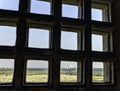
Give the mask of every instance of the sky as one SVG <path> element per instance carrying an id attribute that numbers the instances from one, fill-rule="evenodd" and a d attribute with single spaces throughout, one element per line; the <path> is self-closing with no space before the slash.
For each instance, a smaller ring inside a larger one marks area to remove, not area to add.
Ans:
<path id="1" fill-rule="evenodd" d="M 28 47 L 39 48 L 49 48 L 49 31 L 47 30 L 42 29 L 38 29 L 30 28 L 29 39 Z M 0 45 L 10 46 L 14 46 L 15 45 L 16 37 L 16 27 L 6 26 L 8 27 L 2 26 L 0 26 Z M 61 48 L 64 49 L 73 50 L 77 50 L 77 37 L 78 37 L 76 32 L 63 32 L 62 30 L 61 41 Z M 36 0 L 31 0 L 31 5 L 30 12 L 32 13 L 43 14 L 50 15 L 50 7 L 51 7 L 50 3 Z M 63 4 L 62 7 L 62 16 L 64 17 L 77 18 L 78 16 L 78 7 L 74 6 L 67 5 Z M 9 10 L 18 11 L 19 4 L 19 0 L 0 0 L 0 9 L 1 9 Z M 92 50 L 97 51 L 103 51 L 102 36 L 93 34 L 92 37 Z M 101 10 L 93 9 L 92 10 L 92 20 L 102 21 L 102 12 Z M 3 64 L 4 66 L 8 64 L 8 67 L 14 67 L 9 65 L 13 65 L 14 62 L 12 60 L 11 63 L 5 61 L 5 62 L 0 59 L 1 62 L 0 63 L 3 63 L 0 66 L 1 68 Z M 35 62 L 33 62 L 34 65 L 35 63 L 37 68 L 38 67 L 41 65 Z M 32 63 L 29 63 L 28 66 L 31 67 L 33 66 L 31 65 Z M 70 64 L 73 65 L 75 64 Z M 97 63 L 96 65 L 98 66 Z M 31 66 L 29 66 L 30 64 Z M 102 67 L 101 65 L 100 67 Z M 67 64 L 66 65 L 67 67 Z M 42 65 L 41 66 L 42 68 Z"/>
<path id="2" fill-rule="evenodd" d="M 66 69 L 73 68 L 77 68 L 77 62 L 73 61 L 61 61 L 61 66 L 59 67 L 64 68 L 68 68 Z"/>
<path id="3" fill-rule="evenodd" d="M 40 29 L 30 28 L 29 31 L 29 38 L 28 45 L 29 47 L 40 48 L 49 48 L 49 31 L 44 29 Z"/>
<path id="4" fill-rule="evenodd" d="M 18 6 L 19 3 L 19 0 L 0 0 L 0 9 L 12 10 L 17 11 L 18 9 L 19 4 Z"/>

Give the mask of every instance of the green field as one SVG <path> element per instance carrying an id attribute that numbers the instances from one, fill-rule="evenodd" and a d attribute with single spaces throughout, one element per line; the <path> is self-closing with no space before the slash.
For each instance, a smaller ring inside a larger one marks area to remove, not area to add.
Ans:
<path id="1" fill-rule="evenodd" d="M 0 71 L 0 82 L 4 83 L 8 82 L 6 83 L 12 82 L 13 74 L 13 69 L 7 68 L 9 69 L 1 68 Z"/>
<path id="2" fill-rule="evenodd" d="M 48 73 L 47 69 L 28 69 L 27 71 L 26 82 L 48 82 Z"/>
<path id="3" fill-rule="evenodd" d="M 104 82 L 104 76 L 103 69 L 101 68 L 94 68 L 93 71 L 92 75 L 93 73 L 93 79 L 92 77 L 93 81 L 94 82 Z"/>
<path id="4" fill-rule="evenodd" d="M 34 82 L 32 83 L 39 82 L 48 82 L 48 71 L 45 69 L 29 69 L 28 71 L 27 69 L 26 82 L 30 83 L 28 82 Z M 13 69 L 7 69 L 1 68 L 0 71 L 0 83 L 7 83 L 12 82 L 13 76 Z M 62 71 L 60 77 L 60 81 L 63 82 L 77 82 L 77 74 L 76 73 L 78 72 L 72 71 L 70 72 L 66 71 Z M 103 82 L 104 80 L 103 71 L 100 69 L 95 69 L 93 72 L 93 79 L 92 77 L 93 81 L 94 82 Z"/>

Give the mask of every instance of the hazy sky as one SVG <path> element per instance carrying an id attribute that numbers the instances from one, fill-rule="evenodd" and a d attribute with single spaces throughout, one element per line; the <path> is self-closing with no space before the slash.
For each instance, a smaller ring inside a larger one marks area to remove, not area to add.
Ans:
<path id="1" fill-rule="evenodd" d="M 18 9 L 19 0 L 0 0 L 0 9 L 15 10 L 19 10 Z"/>
<path id="2" fill-rule="evenodd" d="M 36 29 L 32 28 L 30 29 L 29 40 L 29 47 L 47 48 L 50 46 L 48 46 L 49 42 L 49 31 L 40 31 L 40 29 Z M 8 27 L 0 26 L 0 45 L 9 45 L 11 46 L 15 45 L 16 37 L 16 28 L 14 27 Z M 69 33 L 67 32 L 62 32 L 61 43 L 61 48 L 66 49 L 77 50 L 77 33 L 73 32 Z M 36 0 L 31 0 L 31 11 L 29 12 L 36 13 L 45 14 L 50 15 L 50 3 Z M 0 9 L 13 10 L 17 11 L 18 9 L 19 0 L 0 0 Z M 65 5 L 64 3 L 63 7 L 62 16 L 67 17 L 76 18 L 78 17 L 77 10 L 78 12 L 78 7 L 74 6 Z M 101 51 L 103 50 L 102 42 L 102 36 L 96 35 L 92 35 L 92 50 Z M 100 10 L 92 9 L 92 20 L 97 20 L 102 21 L 102 11 Z M 6 60 L 5 62 L 1 60 L 0 60 L 2 64 L 0 64 L 0 67 L 2 67 L 6 65 Z M 11 62 L 11 63 L 7 61 L 8 66 L 9 68 L 11 64 L 12 66 L 13 64 L 13 62 Z M 41 65 L 37 63 L 32 63 L 37 65 L 36 66 L 36 67 Z M 31 63 L 28 64 L 32 67 Z M 42 65 L 41 66 L 42 68 Z"/>
<path id="3" fill-rule="evenodd" d="M 14 68 L 14 59 L 0 59 L 0 68 Z"/>
<path id="4" fill-rule="evenodd" d="M 30 28 L 29 31 L 29 38 L 28 45 L 29 47 L 40 48 L 49 48 L 49 31 L 47 30 L 42 29 L 38 29 Z"/>

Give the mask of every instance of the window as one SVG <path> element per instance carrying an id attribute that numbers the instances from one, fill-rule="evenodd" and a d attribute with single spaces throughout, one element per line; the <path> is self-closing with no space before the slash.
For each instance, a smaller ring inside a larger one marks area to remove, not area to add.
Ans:
<path id="1" fill-rule="evenodd" d="M 63 17 L 74 18 L 80 18 L 81 20 L 83 11 L 82 8 L 82 1 L 81 0 L 79 1 L 71 1 L 71 3 L 67 2 L 69 1 L 62 0 L 62 15 Z"/>
<path id="2" fill-rule="evenodd" d="M 51 2 L 44 0 L 31 0 L 31 4 L 30 11 L 31 13 L 42 14 L 50 15 L 51 13 Z"/>
<path id="3" fill-rule="evenodd" d="M 82 81 L 81 77 L 82 79 L 82 71 L 81 67 L 82 69 L 81 62 L 73 61 L 61 61 L 60 72 L 60 82 L 65 83 L 75 83 L 80 82 Z"/>
<path id="4" fill-rule="evenodd" d="M 111 22 L 111 19 L 110 14 L 111 16 L 110 11 L 110 4 L 108 3 L 102 4 L 104 3 L 99 3 L 93 2 L 92 5 L 92 10 L 91 8 L 92 16 L 92 20 L 106 22 Z"/>
<path id="5" fill-rule="evenodd" d="M 12 83 L 13 82 L 14 68 L 14 59 L 0 59 L 0 84 L 5 84 Z"/>
<path id="6" fill-rule="evenodd" d="M 26 83 L 48 83 L 48 76 L 49 70 L 48 72 L 49 66 L 48 65 L 48 61 L 44 60 L 27 60 L 27 64 L 26 77 Z"/>
<path id="7" fill-rule="evenodd" d="M 76 45 L 78 44 L 77 41 L 77 37 L 78 37 L 76 32 L 72 32 L 62 31 L 61 34 L 61 48 L 64 49 L 68 49 L 77 50 L 78 46 Z"/>
<path id="8" fill-rule="evenodd" d="M 19 0 L 0 0 L 0 9 L 11 10 L 17 11 L 19 6 Z"/>
<path id="9" fill-rule="evenodd" d="M 44 29 L 30 28 L 29 31 L 29 37 L 28 46 L 34 48 L 49 48 L 49 38 L 50 36 L 49 37 L 49 33 L 50 35 L 49 30 Z"/>
<path id="10" fill-rule="evenodd" d="M 78 18 L 78 6 L 72 5 L 63 4 L 62 7 L 62 15 L 63 17 L 67 17 Z M 68 14 L 67 11 L 71 11 L 73 13 Z"/>
<path id="11" fill-rule="evenodd" d="M 98 61 L 97 63 L 97 61 L 93 61 L 92 66 L 92 79 L 93 83 L 110 83 L 108 82 L 112 81 L 113 75 L 112 76 L 113 72 L 112 74 L 113 71 L 112 66 L 113 68 L 113 64 L 112 63 L 107 61 L 107 62 Z"/>
<path id="12" fill-rule="evenodd" d="M 16 1 L 10 0 L 0 0 L 0 2 L 4 2 L 0 6 L 0 91 L 35 91 L 76 91 L 80 90 L 91 91 L 98 90 L 98 87 L 102 87 L 100 90 L 105 91 L 111 91 L 111 89 L 115 84 L 115 80 L 116 80 L 114 75 L 116 66 L 114 65 L 116 62 L 116 51 L 113 50 L 116 49 L 118 53 L 119 46 L 115 45 L 119 38 L 119 32 L 115 40 L 114 37 L 116 33 L 114 35 L 114 27 L 117 23 L 112 21 L 111 9 L 114 0 L 14 0 Z M 116 47 L 114 49 L 113 43 Z M 3 6 L 7 4 L 7 6 Z"/>
<path id="13" fill-rule="evenodd" d="M 82 29 L 78 28 L 77 29 L 75 28 L 63 28 L 61 32 L 61 49 L 70 50 L 82 50 L 83 48 L 83 44 L 85 43 L 82 43 L 83 39 L 82 35 L 83 37 L 83 33 Z"/>
<path id="14" fill-rule="evenodd" d="M 7 46 L 15 46 L 16 40 L 16 27 L 10 26 L 0 26 L 0 45 Z"/>
<path id="15" fill-rule="evenodd" d="M 95 34 L 92 34 L 92 50 L 101 51 L 103 51 L 103 36 Z M 99 44 L 98 42 L 99 40 Z"/>
<path id="16" fill-rule="evenodd" d="M 103 10 L 99 9 L 92 8 L 92 20 L 102 21 L 103 17 L 102 15 L 102 11 Z"/>
<path id="17" fill-rule="evenodd" d="M 112 38 L 111 32 L 100 32 L 99 30 L 97 31 L 93 31 L 92 34 L 92 50 L 95 51 L 106 52 L 110 51 L 111 53 L 112 49 L 112 40 L 111 42 Z"/>

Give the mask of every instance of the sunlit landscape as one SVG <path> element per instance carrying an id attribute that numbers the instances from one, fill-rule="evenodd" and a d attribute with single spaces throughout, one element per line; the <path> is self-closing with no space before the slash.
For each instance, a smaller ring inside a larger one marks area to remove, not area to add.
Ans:
<path id="1" fill-rule="evenodd" d="M 29 69 L 29 71 L 27 73 L 26 78 L 26 82 L 31 83 L 31 82 L 35 83 L 40 82 L 40 83 L 44 82 L 47 83 L 48 81 L 48 74 L 46 69 Z M 5 69 L 1 68 L 0 71 L 0 83 L 11 83 L 13 78 L 13 69 Z M 61 81 L 64 82 L 77 82 L 77 75 L 75 73 L 77 72 L 73 71 L 71 72 L 65 71 L 63 71 L 61 75 Z M 93 82 L 103 82 L 104 80 L 102 72 L 102 69 L 93 69 L 95 70 L 93 74 Z"/>

